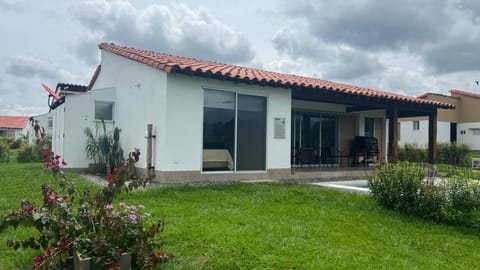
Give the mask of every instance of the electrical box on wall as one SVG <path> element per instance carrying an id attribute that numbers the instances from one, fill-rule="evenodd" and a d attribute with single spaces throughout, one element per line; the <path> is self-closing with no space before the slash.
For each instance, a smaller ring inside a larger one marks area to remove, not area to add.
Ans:
<path id="1" fill-rule="evenodd" d="M 479 170 L 480 168 L 480 158 L 472 158 L 472 168 L 475 169 Z"/>

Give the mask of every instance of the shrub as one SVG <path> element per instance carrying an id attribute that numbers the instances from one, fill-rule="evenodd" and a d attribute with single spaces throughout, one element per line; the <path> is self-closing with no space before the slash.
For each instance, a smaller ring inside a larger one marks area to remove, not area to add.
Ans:
<path id="1" fill-rule="evenodd" d="M 10 149 L 16 149 L 20 148 L 24 140 L 21 138 L 19 138 L 15 140 L 10 144 Z"/>
<path id="2" fill-rule="evenodd" d="M 440 164 L 448 164 L 458 166 L 471 166 L 469 156 L 470 150 L 469 146 L 465 144 L 461 144 L 441 142 L 437 144 L 437 162 Z M 399 148 L 399 160 L 403 161 L 414 162 L 428 162 L 428 149 L 419 146 L 415 144 L 406 144 Z"/>
<path id="3" fill-rule="evenodd" d="M 10 156 L 10 149 L 7 143 L 2 140 L 0 142 L 0 161 L 1 163 L 5 163 L 9 162 Z"/>
<path id="4" fill-rule="evenodd" d="M 31 248 L 44 250 L 35 258 L 31 269 L 51 269 L 50 266 L 63 265 L 74 252 L 90 257 L 94 263 L 96 269 L 116 269 L 121 253 L 130 252 L 132 256 L 132 269 L 146 269 L 167 261 L 172 256 L 164 254 L 160 249 L 164 243 L 155 237 L 163 230 L 163 221 L 149 222 L 150 226 L 146 229 L 144 221 L 150 216 L 144 212 L 143 206 L 127 205 L 123 202 L 119 202 L 119 207 L 114 207 L 112 203 L 117 195 L 123 192 L 129 192 L 150 182 L 151 178 L 135 178 L 135 164 L 138 160 L 140 153 L 137 149 L 130 154 L 128 160 L 124 161 L 122 167 L 114 169 L 114 172 L 107 177 L 107 184 L 95 194 L 91 194 L 88 190 L 77 190 L 75 183 L 67 178 L 61 167 L 66 165 L 66 161 L 60 161 L 61 157 L 48 150 L 45 154 L 45 166 L 52 170 L 55 181 L 59 186 L 59 192 L 48 184 L 41 185 L 43 201 L 38 207 L 27 199 L 23 199 L 21 203 L 21 209 L 4 213 L 0 218 L 0 233 L 11 227 L 25 226 L 34 228 L 38 231 L 35 235 L 24 240 L 11 239 L 6 244 L 14 249 L 23 248 Z"/>
<path id="5" fill-rule="evenodd" d="M 404 146 L 399 148 L 399 160 L 411 162 L 427 162 L 428 160 L 428 153 L 427 149 L 422 148 L 415 144 L 410 144 L 406 143 L 408 144 L 404 144 Z"/>
<path id="6" fill-rule="evenodd" d="M 17 157 L 17 162 L 22 163 L 37 162 L 41 162 L 42 160 L 42 155 L 43 151 L 51 149 L 51 140 L 48 138 L 45 138 L 41 139 L 37 139 L 34 144 L 23 143 L 18 152 Z"/>
<path id="7" fill-rule="evenodd" d="M 461 170 L 451 167 L 448 169 L 450 177 L 426 178 L 427 172 L 427 167 L 422 164 L 415 164 L 404 162 L 402 163 L 385 165 L 379 168 L 377 175 L 373 176 L 368 179 L 372 195 L 377 202 L 386 208 L 413 215 L 426 219 L 451 224 L 456 224 L 476 227 L 480 227 L 480 182 L 469 177 L 473 173 L 462 173 L 466 169 Z"/>

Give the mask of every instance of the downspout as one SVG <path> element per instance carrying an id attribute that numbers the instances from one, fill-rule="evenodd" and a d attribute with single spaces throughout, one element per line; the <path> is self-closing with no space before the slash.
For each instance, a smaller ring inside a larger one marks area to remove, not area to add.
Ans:
<path id="1" fill-rule="evenodd" d="M 155 178 L 155 165 L 154 167 L 152 161 L 153 151 L 152 147 L 153 143 L 153 140 L 156 136 L 152 134 L 153 126 L 152 124 L 148 124 L 147 127 L 147 137 L 146 135 L 147 143 L 146 163 L 147 172 L 147 176 L 150 180 L 154 178 Z"/>

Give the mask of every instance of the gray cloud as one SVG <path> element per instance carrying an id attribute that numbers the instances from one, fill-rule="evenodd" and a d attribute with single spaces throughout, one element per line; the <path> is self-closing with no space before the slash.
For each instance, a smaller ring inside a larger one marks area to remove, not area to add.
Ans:
<path id="1" fill-rule="evenodd" d="M 287 27 L 282 29 L 276 33 L 272 41 L 274 48 L 281 53 L 293 56 L 296 58 L 300 58 L 320 60 L 325 60 L 329 53 L 326 49 L 323 41 L 311 35 L 303 29 L 307 26 L 300 22 L 293 27 Z"/>
<path id="2" fill-rule="evenodd" d="M 367 0 L 365 1 L 312 1 L 303 1 L 299 4 L 295 3 L 287 13 L 291 16 L 304 19 L 307 23 L 312 34 L 329 42 L 345 43 L 351 46 L 369 50 L 384 49 L 395 49 L 404 46 L 415 46 L 424 42 L 440 36 L 443 31 L 442 26 L 448 24 L 449 18 L 444 11 L 442 1 L 433 0 L 421 1 L 410 0 L 404 1 L 381 1 Z"/>
<path id="3" fill-rule="evenodd" d="M 354 1 L 315 1 L 305 0 L 287 4 L 285 8 L 285 13 L 292 24 L 293 33 L 283 30 L 278 32 L 273 41 L 274 46 L 279 52 L 301 58 L 315 57 L 320 49 L 314 47 L 308 42 L 302 45 L 305 40 L 313 40 L 335 47 L 346 46 L 370 55 L 387 51 L 406 50 L 410 53 L 421 57 L 429 72 L 436 74 L 476 70 L 480 61 L 480 54 L 476 53 L 480 39 L 480 32 L 478 28 L 480 21 L 480 3 L 474 0 L 376 1 L 372 0 Z M 355 68 L 351 69 L 340 68 L 341 66 L 350 67 L 347 63 L 338 63 L 331 66 L 335 69 L 326 73 L 334 75 L 337 67 L 347 73 L 351 72 L 355 75 Z"/>
<path id="4" fill-rule="evenodd" d="M 343 50 L 338 56 L 330 60 L 332 61 L 324 75 L 327 78 L 342 80 L 352 80 L 366 75 L 373 74 L 379 74 L 385 70 L 385 66 L 381 63 L 377 59 L 373 57 L 368 55 L 361 51 L 347 50 Z"/>
<path id="5" fill-rule="evenodd" d="M 254 51 L 246 37 L 241 33 L 230 28 L 212 16 L 209 11 L 203 8 L 193 9 L 183 4 L 159 5 L 150 5 L 144 8 L 137 8 L 125 0 L 113 1 L 96 0 L 78 4 L 73 7 L 78 20 L 90 33 L 88 37 L 80 41 L 74 47 L 76 53 L 89 63 L 93 61 L 98 52 L 93 57 L 93 52 L 85 47 L 102 41 L 115 42 L 124 45 L 181 55 L 231 63 L 246 63 L 253 59 Z"/>
<path id="6" fill-rule="evenodd" d="M 36 76 L 44 79 L 57 81 L 58 80 L 70 80 L 73 76 L 67 71 L 63 69 L 57 65 L 49 61 L 36 57 L 21 55 L 13 57 L 9 60 L 5 70 L 6 74 L 19 78 L 26 78 L 28 79 Z"/>
<path id="7" fill-rule="evenodd" d="M 22 3 L 18 2 L 20 1 L 8 0 L 3 0 L 1 1 L 0 2 L 0 10 L 16 12 L 20 12 L 24 10 L 23 9 Z"/>
<path id="8" fill-rule="evenodd" d="M 347 46 L 327 44 L 322 40 L 304 31 L 305 27 L 300 27 L 303 23 L 297 22 L 297 27 L 289 26 L 277 32 L 272 41 L 274 48 L 281 53 L 285 55 L 290 56 L 297 61 L 303 61 L 302 65 L 308 65 L 317 69 L 315 73 L 323 73 L 324 78 L 329 79 L 350 80 L 373 73 L 381 72 L 385 67 L 374 57 L 363 51 Z M 286 68 L 290 72 L 292 66 L 289 61 L 277 61 L 271 64 L 277 70 L 285 71 Z"/>
<path id="9" fill-rule="evenodd" d="M 442 43 L 432 47 L 431 49 L 425 51 L 424 59 L 427 64 L 432 67 L 433 71 L 437 73 L 446 73 L 467 71 L 476 70 L 480 67 L 480 55 L 479 50 L 480 38 L 475 40 L 463 41 L 461 42 L 453 41 Z"/>

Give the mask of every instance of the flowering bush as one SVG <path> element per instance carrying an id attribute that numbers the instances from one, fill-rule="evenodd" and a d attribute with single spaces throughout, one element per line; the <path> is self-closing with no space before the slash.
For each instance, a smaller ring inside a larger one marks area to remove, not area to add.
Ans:
<path id="1" fill-rule="evenodd" d="M 91 257 L 95 265 L 104 269 L 117 269 L 120 255 L 129 251 L 132 255 L 134 269 L 151 268 L 156 265 L 167 261 L 172 255 L 166 255 L 158 249 L 163 245 L 163 241 L 156 241 L 155 236 L 163 230 L 163 220 L 158 220 L 149 229 L 144 228 L 144 222 L 149 216 L 142 206 L 127 205 L 123 202 L 114 207 L 113 201 L 116 195 L 122 192 L 127 192 L 147 184 L 151 179 L 147 177 L 138 178 L 134 176 L 135 164 L 139 158 L 140 152 L 135 149 L 123 163 L 122 168 L 115 168 L 113 174 L 109 175 L 107 179 L 108 185 L 93 195 L 88 190 L 78 191 L 74 182 L 69 180 L 64 173 L 61 166 L 66 164 L 59 155 L 55 155 L 50 151 L 45 151 L 44 156 L 45 167 L 50 168 L 61 189 L 60 193 L 46 183 L 42 185 L 43 202 L 42 206 L 37 208 L 35 204 L 26 199 L 22 200 L 20 210 L 10 212 L 3 215 L 0 220 L 0 233 L 8 227 L 29 226 L 36 228 L 39 233 L 37 237 L 31 237 L 26 240 L 8 240 L 7 245 L 15 249 L 22 248 L 44 249 L 42 253 L 35 257 L 31 269 L 46 269 L 52 264 L 60 264 L 65 263 L 75 250 L 84 256 Z"/>

